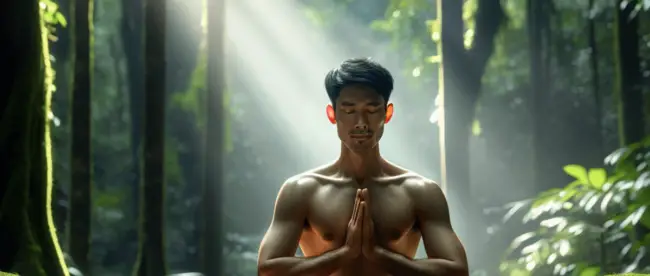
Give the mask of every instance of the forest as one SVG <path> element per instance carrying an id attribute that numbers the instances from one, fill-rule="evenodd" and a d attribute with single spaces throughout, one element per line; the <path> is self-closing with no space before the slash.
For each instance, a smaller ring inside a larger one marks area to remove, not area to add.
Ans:
<path id="1" fill-rule="evenodd" d="M 257 275 L 257 253 L 261 238 L 269 225 L 277 192 L 286 178 L 334 159 L 341 145 L 323 111 L 329 102 L 322 83 L 326 72 L 350 57 L 371 57 L 390 69 L 395 78 L 395 119 L 388 125 L 381 143 L 384 157 L 440 183 L 449 199 L 452 222 L 467 251 L 472 275 L 540 276 L 553 275 L 597 276 L 631 272 L 650 273 L 650 100 L 650 0 L 282 0 L 274 1 L 252 0 L 12 0 L 0 12 L 0 59 L 5 70 L 0 76 L 0 242 L 0 271 L 27 276 L 66 276 Z M 426 257 L 423 247 L 416 256 Z"/>

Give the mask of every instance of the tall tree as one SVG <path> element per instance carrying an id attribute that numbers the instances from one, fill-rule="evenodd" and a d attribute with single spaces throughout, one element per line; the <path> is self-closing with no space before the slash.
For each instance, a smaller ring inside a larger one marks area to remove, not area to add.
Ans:
<path id="1" fill-rule="evenodd" d="M 645 136 L 645 117 L 643 91 L 643 80 L 640 67 L 639 48 L 639 22 L 638 15 L 634 14 L 635 9 L 640 2 L 637 0 L 617 0 L 615 16 L 615 55 L 616 77 L 615 98 L 617 106 L 618 116 L 619 143 L 623 146 L 642 141 Z M 643 237 L 649 233 L 650 229 L 639 223 L 635 228 L 637 235 Z"/>
<path id="2" fill-rule="evenodd" d="M 140 194 L 141 209 L 140 214 L 141 227 L 140 232 L 140 243 L 139 252 L 134 274 L 140 276 L 159 276 L 167 274 L 164 241 L 164 168 L 165 130 L 165 92 L 166 58 L 165 54 L 166 18 L 166 0 L 144 0 L 145 8 L 145 59 L 144 130 L 144 139 L 143 143 L 144 159 L 143 185 Z"/>
<path id="3" fill-rule="evenodd" d="M 633 15 L 636 7 L 640 2 L 637 0 L 618 0 L 616 5 L 615 40 L 616 50 L 615 54 L 616 78 L 616 86 L 615 90 L 619 122 L 619 142 L 623 145 L 634 143 L 642 140 L 645 134 L 644 130 L 645 126 L 644 117 L 644 102 L 642 93 L 643 81 L 640 68 L 639 49 L 639 21 L 638 16 Z"/>
<path id="4" fill-rule="evenodd" d="M 597 136 L 595 138 L 599 156 L 604 156 L 605 152 L 604 150 L 603 127 L 602 121 L 603 119 L 603 106 L 600 85 L 599 54 L 597 42 L 597 34 L 595 26 L 596 24 L 595 16 L 593 13 L 595 0 L 589 0 L 588 4 L 589 14 L 587 29 L 588 39 L 588 43 L 590 51 L 590 60 L 591 74 L 592 90 L 594 102 L 594 114 L 596 121 Z"/>
<path id="5" fill-rule="evenodd" d="M 505 17 L 499 0 L 476 0 L 478 5 L 475 15 L 475 33 L 471 46 L 466 48 L 464 44 L 463 1 L 450 1 L 438 0 L 438 11 L 441 22 L 441 40 L 439 52 L 442 56 L 440 95 L 442 106 L 440 130 L 441 154 L 441 169 L 443 177 L 443 184 L 450 198 L 450 202 L 455 207 L 451 209 L 453 221 L 462 221 L 465 225 L 464 229 L 458 229 L 460 235 L 468 249 L 470 256 L 479 257 L 474 250 L 480 248 L 478 244 L 477 235 L 464 230 L 476 229 L 467 223 L 477 226 L 479 217 L 478 206 L 472 206 L 472 200 L 465 200 L 471 196 L 469 162 L 469 142 L 476 103 L 478 99 L 481 87 L 481 80 L 488 61 L 494 50 L 494 40 Z"/>
<path id="6" fill-rule="evenodd" d="M 53 156 L 54 186 L 54 191 L 53 202 L 55 202 L 54 211 L 54 216 L 58 232 L 62 238 L 61 245 L 65 247 L 68 243 L 66 239 L 67 228 L 66 225 L 69 206 L 68 201 L 69 197 L 68 195 L 70 172 L 68 169 L 70 149 L 69 126 L 70 109 L 69 104 L 70 95 L 72 85 L 73 55 L 72 51 L 74 50 L 72 39 L 71 26 L 64 24 L 58 24 L 56 30 L 56 42 L 50 43 L 51 55 L 57 58 L 53 60 L 52 68 L 56 74 L 54 82 L 56 88 L 52 96 L 52 111 L 54 115 L 59 121 L 60 125 L 52 129 Z M 72 18 L 71 14 L 74 10 L 73 2 L 69 0 L 58 0 L 57 2 L 60 13 L 67 19 Z M 64 162 L 57 162 L 60 160 Z"/>
<path id="7" fill-rule="evenodd" d="M 51 69 L 48 41 L 48 29 L 44 27 L 39 1 L 35 0 L 9 1 L 0 11 L 0 36 L 4 39 L 0 46 L 0 63 L 6 70 L 0 76 L 0 143 L 0 243 L 0 271 L 13 272 L 32 276 L 68 276 L 59 245 L 53 221 L 51 208 L 52 184 L 50 127 L 49 122 L 53 73 Z"/>
<path id="8" fill-rule="evenodd" d="M 92 164 L 91 151 L 91 83 L 92 79 L 91 48 L 91 34 L 93 14 L 92 0 L 75 1 L 73 26 L 75 34 L 75 50 L 73 91 L 71 100 L 72 112 L 71 117 L 72 121 L 71 136 L 71 178 L 68 238 L 68 250 L 70 255 L 82 272 L 90 273 L 90 266 L 88 259 L 90 249 L 91 213 L 92 208 L 91 203 L 92 180 L 91 173 Z"/>
<path id="9" fill-rule="evenodd" d="M 202 202 L 203 206 L 204 225 L 202 246 L 203 270 L 206 276 L 219 276 L 223 274 L 222 249 L 223 230 L 222 219 L 223 214 L 221 193 L 223 182 L 223 178 L 224 116 L 223 102 L 225 83 L 224 61 L 225 57 L 224 48 L 224 23 L 225 10 L 224 0 L 207 0 L 207 15 L 208 25 L 207 32 L 208 66 L 207 70 L 206 121 L 206 147 L 204 171 L 205 171 Z"/>
<path id="10" fill-rule="evenodd" d="M 542 0 L 527 0 L 527 28 L 529 48 L 530 66 L 529 70 L 530 76 L 530 89 L 531 93 L 528 98 L 528 102 L 531 116 L 535 167 L 534 174 L 534 183 L 536 188 L 543 190 L 551 188 L 547 183 L 555 184 L 548 180 L 547 176 L 552 174 L 554 170 L 559 169 L 553 167 L 553 162 L 549 159 L 548 152 L 551 146 L 548 128 L 548 116 L 547 111 L 549 107 L 549 62 L 550 58 L 549 47 L 550 32 L 549 7 L 548 1 Z"/>
<path id="11" fill-rule="evenodd" d="M 132 181 L 130 184 L 131 201 L 129 207 L 130 213 L 134 216 L 127 219 L 136 220 L 139 208 L 139 190 L 141 179 L 141 156 L 142 118 L 141 107 L 143 102 L 144 86 L 143 39 L 142 33 L 143 27 L 143 4 L 141 0 L 122 0 L 121 40 L 123 50 L 126 56 L 126 74 L 128 85 L 131 125 L 131 141 Z M 137 230 L 129 230 L 125 235 L 124 242 L 130 245 L 137 241 Z M 125 253 L 129 256 L 135 251 L 127 250 Z"/>

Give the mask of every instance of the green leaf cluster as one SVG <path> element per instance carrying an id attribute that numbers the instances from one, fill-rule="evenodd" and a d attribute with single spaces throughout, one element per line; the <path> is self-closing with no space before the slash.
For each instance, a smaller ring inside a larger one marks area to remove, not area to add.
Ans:
<path id="1" fill-rule="evenodd" d="M 52 40 L 55 40 L 55 37 L 51 36 L 51 34 L 55 33 L 56 26 L 67 27 L 67 21 L 59 9 L 59 5 L 55 1 L 51 0 L 42 0 L 38 2 L 40 7 L 43 11 L 42 16 L 43 16 L 43 20 Z"/>
<path id="2" fill-rule="evenodd" d="M 650 228 L 650 214 L 647 210 L 650 204 L 650 135 L 644 141 L 618 149 L 605 158 L 606 168 L 586 168 L 577 164 L 566 165 L 563 170 L 575 180 L 562 188 L 552 189 L 542 193 L 535 198 L 512 204 L 504 220 L 508 220 L 525 206 L 529 207 L 523 215 L 523 223 L 534 225 L 534 229 L 520 235 L 513 240 L 506 253 L 499 270 L 505 275 L 572 275 L 587 276 L 623 272 L 647 272 L 650 268 L 644 264 L 647 251 L 650 247 L 650 234 L 639 235 L 639 227 Z"/>

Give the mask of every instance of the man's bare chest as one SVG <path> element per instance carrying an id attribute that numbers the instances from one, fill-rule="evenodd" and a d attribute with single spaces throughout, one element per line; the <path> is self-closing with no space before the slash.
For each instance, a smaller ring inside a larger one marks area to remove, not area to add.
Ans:
<path id="1" fill-rule="evenodd" d="M 406 191 L 397 185 L 393 186 L 386 186 L 372 187 L 368 188 L 370 197 L 368 206 L 375 226 L 375 240 L 380 244 L 387 245 L 399 240 L 412 230 L 416 220 L 413 205 L 410 197 Z M 357 188 L 349 186 L 342 187 L 333 185 L 324 186 L 317 190 L 311 199 L 308 212 L 308 223 L 311 231 L 325 241 L 340 245 L 344 242 L 347 226 L 352 215 L 354 200 Z"/>

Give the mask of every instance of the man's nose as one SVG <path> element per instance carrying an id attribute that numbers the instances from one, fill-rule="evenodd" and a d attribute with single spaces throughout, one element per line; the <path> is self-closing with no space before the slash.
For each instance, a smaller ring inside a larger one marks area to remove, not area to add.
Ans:
<path id="1" fill-rule="evenodd" d="M 364 131 L 369 129 L 368 124 L 368 122 L 362 118 L 360 118 L 355 125 L 355 129 L 360 130 L 364 130 Z M 362 115 L 361 117 L 363 117 Z"/>
<path id="2" fill-rule="evenodd" d="M 368 130 L 368 128 L 369 128 L 367 124 L 357 124 L 356 126 L 355 124 L 355 129 L 360 130 Z"/>

